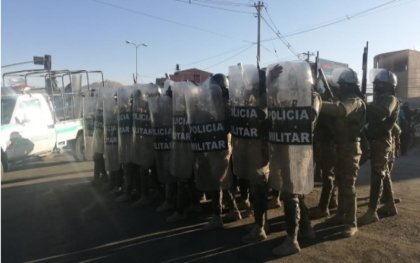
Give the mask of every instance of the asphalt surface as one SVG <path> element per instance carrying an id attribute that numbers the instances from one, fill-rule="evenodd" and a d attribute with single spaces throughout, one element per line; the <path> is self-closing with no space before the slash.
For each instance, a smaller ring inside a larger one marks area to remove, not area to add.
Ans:
<path id="1" fill-rule="evenodd" d="M 262 262 L 279 260 L 271 252 L 285 237 L 283 213 L 281 209 L 274 209 L 269 211 L 269 222 L 271 233 L 266 241 L 253 244 L 245 244 L 241 242 L 241 237 L 246 234 L 253 221 L 249 218 L 240 221 L 226 224 L 224 229 L 206 232 L 200 228 L 210 219 L 210 211 L 206 210 L 203 214 L 178 223 L 166 223 L 165 218 L 170 214 L 154 212 L 158 204 L 142 208 L 134 208 L 131 203 L 118 203 L 113 196 L 104 191 L 101 187 L 93 186 L 90 182 L 93 172 L 93 164 L 89 162 L 73 162 L 72 157 L 65 155 L 54 155 L 41 160 L 32 160 L 26 164 L 14 166 L 12 171 L 2 174 L 1 205 L 1 262 L 8 262 Z M 410 150 L 409 155 L 398 159 L 396 163 L 395 174 L 401 184 L 420 179 L 420 147 Z M 318 239 L 301 243 L 302 249 L 315 248 L 323 242 L 333 242 L 340 238 L 333 234 L 341 229 L 328 227 L 319 222 L 315 227 Z M 366 187 L 369 182 L 368 167 L 362 167 L 359 182 L 360 187 Z M 313 194 L 308 195 L 308 206 L 314 206 L 319 196 L 319 187 L 316 187 Z"/>

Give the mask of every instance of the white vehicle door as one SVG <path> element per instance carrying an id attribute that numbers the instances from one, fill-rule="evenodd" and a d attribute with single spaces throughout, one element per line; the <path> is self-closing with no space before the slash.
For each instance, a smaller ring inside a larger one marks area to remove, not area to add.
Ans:
<path id="1" fill-rule="evenodd" d="M 52 114 L 45 100 L 39 97 L 34 96 L 24 100 L 18 100 L 15 117 L 16 125 L 19 129 L 15 132 L 12 132 L 10 136 L 11 142 L 8 152 L 11 151 L 12 156 L 18 157 L 26 155 L 35 155 L 41 153 L 50 151 L 54 149 L 56 141 L 56 136 Z"/>

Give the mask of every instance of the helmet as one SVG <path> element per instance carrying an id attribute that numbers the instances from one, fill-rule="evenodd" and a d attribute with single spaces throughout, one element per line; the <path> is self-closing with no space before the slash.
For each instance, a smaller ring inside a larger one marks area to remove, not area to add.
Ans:
<path id="1" fill-rule="evenodd" d="M 374 93 L 384 93 L 389 92 L 393 94 L 395 94 L 395 89 L 397 85 L 397 79 L 396 75 L 392 72 L 386 69 L 374 69 L 371 74 L 372 77 L 373 75 L 373 83 Z"/>
<path id="2" fill-rule="evenodd" d="M 222 91 L 222 95 L 224 99 L 228 100 L 229 98 L 229 94 L 228 90 L 229 84 L 228 78 L 223 74 L 219 73 L 217 73 L 210 78 L 210 86 L 215 85 L 219 86 L 220 87 Z"/>
<path id="3" fill-rule="evenodd" d="M 359 86 L 359 82 L 358 77 L 356 72 L 350 68 L 347 68 L 343 70 L 339 75 L 337 83 L 341 86 L 343 85 L 352 86 Z"/>
<path id="4" fill-rule="evenodd" d="M 343 97 L 356 95 L 360 97 L 363 97 L 359 88 L 359 80 L 357 74 L 353 69 L 349 68 L 337 68 L 332 71 L 331 78 L 328 79 L 328 82 L 335 94 L 339 97 Z"/>
<path id="5" fill-rule="evenodd" d="M 379 71 L 377 72 L 373 81 L 373 84 L 378 85 L 385 85 L 392 86 L 394 89 L 397 85 L 397 79 L 396 75 L 392 72 L 388 70 L 384 69 L 379 69 Z"/>

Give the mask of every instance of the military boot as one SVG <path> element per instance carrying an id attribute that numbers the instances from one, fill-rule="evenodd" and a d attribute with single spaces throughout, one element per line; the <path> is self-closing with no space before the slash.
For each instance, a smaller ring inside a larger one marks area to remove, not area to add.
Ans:
<path id="1" fill-rule="evenodd" d="M 274 248 L 272 252 L 278 256 L 284 256 L 297 253 L 301 251 L 299 244 L 297 240 L 299 228 L 300 216 L 300 212 L 299 197 L 300 196 L 288 193 L 283 193 L 284 203 L 284 209 L 286 225 L 287 237 L 280 246 Z"/>
<path id="2" fill-rule="evenodd" d="M 378 213 L 389 216 L 394 216 L 398 214 L 397 207 L 396 209 L 394 194 L 392 188 L 392 184 L 391 179 L 387 176 L 386 176 L 383 181 L 383 190 L 382 197 L 386 196 L 385 201 L 385 205 L 378 209 Z"/>
<path id="3" fill-rule="evenodd" d="M 329 204 L 331 197 L 332 187 L 324 180 L 319 202 L 317 207 L 312 211 L 311 212 L 310 217 L 314 219 L 322 218 L 323 217 L 327 217 L 330 215 L 329 208 Z"/>
<path id="4" fill-rule="evenodd" d="M 286 235 L 288 236 L 286 238 L 280 246 L 275 247 L 272 251 L 273 254 L 277 256 L 285 256 L 293 254 L 299 253 L 301 249 L 297 240 L 297 235 L 293 236 Z"/>
<path id="5" fill-rule="evenodd" d="M 242 218 L 240 211 L 237 209 L 230 209 L 228 213 L 224 216 L 225 221 L 230 222 L 241 220 Z"/>
<path id="6" fill-rule="evenodd" d="M 343 205 L 344 201 L 343 194 L 341 189 L 338 189 L 338 202 L 337 211 L 335 215 L 331 217 L 326 219 L 325 221 L 327 224 L 331 224 L 336 225 L 343 224 L 344 220 L 344 214 Z"/>
<path id="7" fill-rule="evenodd" d="M 389 200 L 385 205 L 379 208 L 377 212 L 380 214 L 388 216 L 394 216 L 398 214 L 398 211 L 396 206 L 394 200 Z"/>
<path id="8" fill-rule="evenodd" d="M 223 221 L 221 216 L 219 215 L 213 215 L 211 220 L 203 227 L 203 230 L 208 231 L 216 229 L 223 228 Z"/>
<path id="9" fill-rule="evenodd" d="M 255 225 L 248 234 L 245 235 L 242 239 L 242 240 L 244 243 L 248 243 L 259 242 L 264 240 L 268 238 L 267 237 L 264 227 L 262 227 L 257 224 L 255 224 Z"/>
<path id="10" fill-rule="evenodd" d="M 379 221 L 379 218 L 376 209 L 368 208 L 367 212 L 362 216 L 358 219 L 358 224 L 361 225 L 365 225 L 371 223 L 373 223 Z"/>
<path id="11" fill-rule="evenodd" d="M 358 231 L 357 224 L 356 212 L 357 210 L 357 201 L 354 187 L 348 189 L 344 199 L 344 205 L 343 203 L 345 214 L 345 218 L 343 236 L 346 237 L 350 237 L 354 236 L 357 232 Z"/>

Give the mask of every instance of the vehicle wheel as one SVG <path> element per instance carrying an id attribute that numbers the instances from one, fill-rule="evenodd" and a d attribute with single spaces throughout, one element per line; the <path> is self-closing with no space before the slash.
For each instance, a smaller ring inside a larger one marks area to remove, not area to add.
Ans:
<path id="1" fill-rule="evenodd" d="M 83 134 L 81 133 L 79 133 L 76 138 L 73 151 L 76 161 L 84 161 L 86 160 L 85 155 L 85 151 Z"/>

